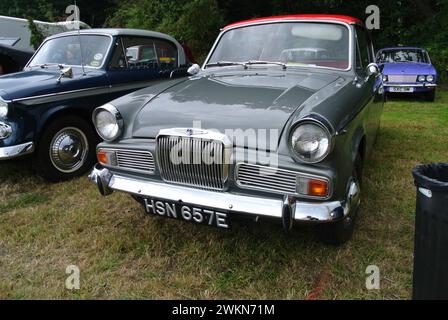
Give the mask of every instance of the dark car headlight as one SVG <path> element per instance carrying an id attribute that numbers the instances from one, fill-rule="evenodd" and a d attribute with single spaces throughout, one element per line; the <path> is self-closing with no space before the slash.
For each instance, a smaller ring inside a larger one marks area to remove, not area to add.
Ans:
<path id="1" fill-rule="evenodd" d="M 8 112 L 8 103 L 4 101 L 0 98 L 0 118 L 5 118 L 7 116 Z"/>
<path id="2" fill-rule="evenodd" d="M 106 104 L 94 110 L 92 118 L 96 129 L 101 138 L 106 141 L 113 141 L 119 137 L 123 131 L 124 123 L 122 116 L 119 112 L 114 106 L 110 104 Z"/>
<path id="3" fill-rule="evenodd" d="M 332 136 L 326 127 L 315 121 L 307 120 L 297 124 L 291 132 L 289 140 L 292 151 L 299 160 L 309 163 L 316 163 L 322 161 L 330 153 L 332 144 Z"/>

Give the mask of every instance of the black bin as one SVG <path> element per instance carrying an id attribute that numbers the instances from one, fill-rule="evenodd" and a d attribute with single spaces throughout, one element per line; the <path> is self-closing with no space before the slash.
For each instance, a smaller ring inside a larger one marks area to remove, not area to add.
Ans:
<path id="1" fill-rule="evenodd" d="M 437 163 L 439 164 L 420 165 L 413 170 L 414 181 L 417 188 L 416 217 L 415 224 L 414 266 L 413 283 L 413 299 L 423 300 L 424 299 L 448 299 L 448 163 Z"/>

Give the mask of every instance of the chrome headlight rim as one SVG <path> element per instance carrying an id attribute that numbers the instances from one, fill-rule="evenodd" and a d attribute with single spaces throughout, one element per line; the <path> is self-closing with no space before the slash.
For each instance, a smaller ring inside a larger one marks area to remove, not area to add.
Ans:
<path id="1" fill-rule="evenodd" d="M 417 78 L 418 82 L 425 82 L 427 78 L 425 75 L 419 75 Z"/>
<path id="2" fill-rule="evenodd" d="M 426 77 L 426 81 L 429 82 L 433 82 L 435 78 L 433 75 L 427 75 Z"/>
<path id="3" fill-rule="evenodd" d="M 121 114 L 115 106 L 109 103 L 95 109 L 92 115 L 92 120 L 96 130 L 98 134 L 103 140 L 107 142 L 111 142 L 115 140 L 119 137 L 120 137 L 123 132 L 124 128 L 124 121 L 121 115 Z M 118 127 L 118 129 L 115 135 L 110 137 L 104 135 L 98 127 L 97 122 L 97 117 L 99 113 L 104 111 L 109 112 L 112 116 L 115 121 L 115 123 Z"/>
<path id="4" fill-rule="evenodd" d="M 4 100 L 0 97 L 0 118 L 6 118 L 8 114 L 9 110 L 9 106 L 8 102 Z"/>
<path id="5" fill-rule="evenodd" d="M 334 136 L 332 128 L 325 124 L 326 123 L 315 118 L 304 118 L 294 123 L 290 128 L 288 136 L 288 145 L 291 154 L 294 160 L 301 163 L 312 164 L 320 163 L 327 158 L 332 151 L 334 147 Z M 298 153 L 294 148 L 292 141 L 292 137 L 295 132 L 300 126 L 305 124 L 309 124 L 314 125 L 318 127 L 324 131 L 327 136 L 329 141 L 327 151 L 321 156 L 313 160 L 308 159 L 301 157 Z"/>

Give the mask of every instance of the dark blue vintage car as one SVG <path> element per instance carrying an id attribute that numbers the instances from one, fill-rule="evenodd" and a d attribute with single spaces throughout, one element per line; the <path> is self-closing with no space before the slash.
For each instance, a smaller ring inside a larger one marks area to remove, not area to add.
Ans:
<path id="1" fill-rule="evenodd" d="M 144 87 L 150 86 L 163 80 L 187 75 L 188 60 L 181 45 L 174 39 L 167 35 L 150 31 L 123 29 L 90 29 L 65 33 L 47 38 L 28 63 L 23 71 L 0 77 L 0 160 L 11 159 L 34 153 L 35 158 L 33 162 L 39 175 L 50 181 L 61 181 L 77 176 L 87 171 L 95 161 L 95 147 L 99 140 L 91 121 L 92 111 L 97 107 L 118 97 Z"/>
<path id="2" fill-rule="evenodd" d="M 437 84 L 437 72 L 435 68 L 431 63 L 430 57 L 426 50 L 414 47 L 397 47 L 393 48 L 385 48 L 380 50 L 377 54 L 377 61 L 382 69 L 384 89 L 386 93 L 423 93 L 429 101 L 434 101 Z"/>

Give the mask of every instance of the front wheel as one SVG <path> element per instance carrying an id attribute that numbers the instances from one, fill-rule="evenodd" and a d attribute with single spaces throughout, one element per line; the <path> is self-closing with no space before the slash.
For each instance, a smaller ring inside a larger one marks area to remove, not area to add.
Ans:
<path id="1" fill-rule="evenodd" d="M 81 118 L 74 116 L 69 116 L 55 120 L 49 124 L 42 134 L 37 152 L 36 170 L 38 174 L 48 181 L 54 182 L 65 181 L 84 174 L 93 164 L 95 160 L 95 146 L 98 141 L 96 134 L 88 123 Z"/>
<path id="2" fill-rule="evenodd" d="M 355 193 L 358 200 L 354 201 L 350 204 L 351 210 L 350 214 L 344 218 L 344 219 L 334 223 L 329 223 L 318 226 L 319 237 L 321 241 L 327 244 L 334 245 L 341 245 L 350 240 L 353 234 L 358 208 L 359 210 L 359 199 L 361 190 L 362 180 L 362 175 L 363 167 L 361 155 L 360 156 L 359 152 L 355 160 L 354 167 L 352 176 L 354 184 L 357 189 Z"/>

